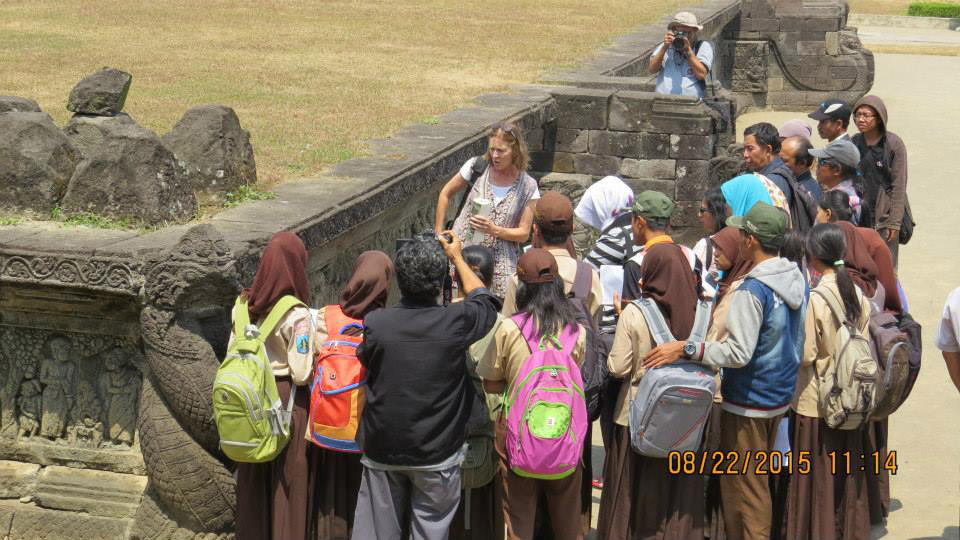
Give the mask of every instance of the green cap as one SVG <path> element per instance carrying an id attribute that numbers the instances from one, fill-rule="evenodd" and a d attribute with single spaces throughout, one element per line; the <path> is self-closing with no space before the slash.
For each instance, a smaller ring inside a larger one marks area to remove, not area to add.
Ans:
<path id="1" fill-rule="evenodd" d="M 638 194 L 635 198 L 630 210 L 636 215 L 647 218 L 658 219 L 669 219 L 672 215 L 676 204 L 666 195 L 660 192 L 651 190 L 647 190 Z"/>
<path id="2" fill-rule="evenodd" d="M 727 219 L 727 225 L 740 229 L 746 233 L 755 237 L 766 247 L 778 248 L 782 247 L 784 236 L 788 226 L 787 214 L 782 210 L 763 202 L 758 202 L 743 216 L 734 216 Z"/>

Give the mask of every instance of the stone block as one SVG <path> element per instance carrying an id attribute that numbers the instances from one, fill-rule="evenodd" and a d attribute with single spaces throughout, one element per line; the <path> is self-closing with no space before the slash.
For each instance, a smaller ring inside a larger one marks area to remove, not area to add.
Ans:
<path id="1" fill-rule="evenodd" d="M 562 193 L 568 197 L 573 201 L 579 201 L 583 193 L 593 182 L 593 176 L 581 174 L 558 173 L 554 172 L 546 175 L 541 178 L 539 183 L 539 187 L 541 194 L 548 191 L 556 191 Z"/>
<path id="2" fill-rule="evenodd" d="M 665 159 L 670 157 L 670 135 L 663 133 L 642 133 L 640 153 L 638 159 Z"/>
<path id="3" fill-rule="evenodd" d="M 832 66 L 828 68 L 829 77 L 834 78 L 853 79 L 857 78 L 859 71 L 857 67 L 853 66 Z"/>
<path id="4" fill-rule="evenodd" d="M 678 201 L 671 220 L 671 226 L 677 228 L 694 227 L 699 226 L 699 215 L 698 217 L 699 201 Z"/>
<path id="5" fill-rule="evenodd" d="M 675 179 L 676 175 L 676 161 L 671 159 L 647 160 L 624 159 L 620 166 L 619 172 L 622 176 L 638 178 Z"/>
<path id="6" fill-rule="evenodd" d="M 17 499 L 29 495 L 32 491 L 37 478 L 40 466 L 36 464 L 11 461 L 0 461 L 0 499 Z"/>
<path id="7" fill-rule="evenodd" d="M 41 112 L 39 105 L 33 100 L 15 96 L 0 96 L 0 113 L 9 112 Z"/>
<path id="8" fill-rule="evenodd" d="M 713 129 L 713 125 L 712 118 L 706 117 L 649 116 L 643 123 L 644 131 L 659 133 L 674 134 L 708 135 L 712 133 Z"/>
<path id="9" fill-rule="evenodd" d="M 7 112 L 0 115 L 0 191 L 3 195 L 0 207 L 16 212 L 32 212 L 48 216 L 51 210 L 63 197 L 80 157 L 66 136 L 54 123 L 50 116 L 41 112 Z"/>
<path id="10" fill-rule="evenodd" d="M 742 21 L 740 30 L 749 32 L 752 31 L 777 31 L 781 29 L 781 24 L 779 20 L 775 18 L 747 18 Z"/>
<path id="11" fill-rule="evenodd" d="M 826 31 L 801 31 L 799 41 L 825 41 Z"/>
<path id="12" fill-rule="evenodd" d="M 101 471 L 57 466 L 47 466 L 40 472 L 34 498 L 39 506 L 52 509 L 83 512 L 97 516 L 121 518 L 132 518 L 137 510 L 147 482 L 147 477 Z"/>
<path id="13" fill-rule="evenodd" d="M 810 17 L 804 18 L 802 25 L 802 31 L 820 31 L 835 32 L 840 30 L 840 16 L 828 16 L 826 17 Z"/>
<path id="14" fill-rule="evenodd" d="M 801 32 L 797 31 L 781 31 L 774 40 L 781 54 L 787 56 L 797 54 L 797 43 L 801 38 Z"/>
<path id="15" fill-rule="evenodd" d="M 170 149 L 187 170 L 188 180 L 195 192 L 224 193 L 257 183 L 257 173 L 253 150 L 250 140 L 250 133 L 242 128 L 238 117 L 232 108 L 220 105 L 200 105 L 187 110 L 171 131 L 162 136 L 163 144 Z"/>
<path id="16" fill-rule="evenodd" d="M 624 177 L 624 182 L 632 188 L 634 193 L 638 193 L 649 190 L 662 192 L 673 199 L 675 190 L 675 182 L 671 180 L 644 178 L 636 178 Z"/>
<path id="17" fill-rule="evenodd" d="M 827 32 L 825 35 L 825 45 L 827 55 L 835 56 L 839 54 L 839 32 Z"/>
<path id="18" fill-rule="evenodd" d="M 587 89 L 556 89 L 551 92 L 557 103 L 557 127 L 562 128 L 589 129 L 605 129 L 607 125 L 607 115 L 612 91 Z"/>
<path id="19" fill-rule="evenodd" d="M 620 158 L 613 156 L 586 154 L 576 154 L 574 157 L 575 173 L 597 176 L 605 176 L 615 174 L 620 170 L 621 160 Z"/>
<path id="20" fill-rule="evenodd" d="M 590 131 L 589 138 L 589 152 L 593 154 L 623 157 L 638 157 L 641 151 L 641 142 L 642 138 L 640 133 L 632 132 L 598 131 Z"/>
<path id="21" fill-rule="evenodd" d="M 553 165 L 552 170 L 556 172 L 571 173 L 576 172 L 576 164 L 574 158 L 575 154 L 562 152 L 555 152 L 553 155 Z"/>
<path id="22" fill-rule="evenodd" d="M 713 157 L 713 138 L 710 136 L 692 135 L 670 135 L 670 157 L 676 159 L 701 159 L 706 160 Z"/>
<path id="23" fill-rule="evenodd" d="M 768 106 L 779 108 L 794 107 L 804 107 L 809 104 L 806 96 L 804 92 L 796 91 L 773 92 L 768 92 L 766 102 Z"/>
<path id="24" fill-rule="evenodd" d="M 88 212 L 117 219 L 125 218 L 149 224 L 186 221 L 194 217 L 197 201 L 184 169 L 173 154 L 152 131 L 143 128 L 127 116 L 122 114 L 114 117 L 75 115 L 64 130 L 71 141 L 76 141 L 83 157 L 73 173 L 61 205 L 66 214 Z"/>
<path id="25" fill-rule="evenodd" d="M 619 131 L 641 131 L 644 119 L 651 114 L 655 94 L 648 92 L 620 91 L 612 96 L 610 104 L 609 129 Z"/>
<path id="26" fill-rule="evenodd" d="M 798 41 L 797 46 L 798 55 L 822 56 L 826 54 L 826 45 L 824 41 Z"/>
<path id="27" fill-rule="evenodd" d="M 525 137 L 528 149 L 531 152 L 540 151 L 544 150 L 544 142 L 545 130 L 538 128 L 526 130 Z"/>
<path id="28" fill-rule="evenodd" d="M 39 508 L 28 505 L 19 505 L 8 512 L 9 516 L 4 521 L 4 540 L 47 540 L 62 539 L 105 540 L 126 540 L 131 520 L 92 516 L 69 512 Z"/>
<path id="29" fill-rule="evenodd" d="M 80 114 L 88 114 L 104 116 L 114 116 L 122 111 L 132 79 L 131 74 L 112 68 L 104 68 L 80 80 L 71 91 L 67 106 L 67 110 Z"/>
<path id="30" fill-rule="evenodd" d="M 558 128 L 556 132 L 556 140 L 555 149 L 560 152 L 581 153 L 588 152 L 589 130 Z"/>
<path id="31" fill-rule="evenodd" d="M 680 201 L 698 201 L 702 199 L 706 191 L 711 188 L 709 180 L 709 161 L 705 160 L 678 160 L 676 167 L 676 187 L 675 200 Z"/>
<path id="32" fill-rule="evenodd" d="M 767 91 L 780 91 L 784 89 L 784 77 L 777 77 L 768 79 L 767 84 Z"/>
<path id="33" fill-rule="evenodd" d="M 553 170 L 555 158 L 555 153 L 547 151 L 530 151 L 530 157 L 529 170 L 537 172 L 548 172 Z"/>
<path id="34" fill-rule="evenodd" d="M 797 74 L 800 78 L 805 81 L 813 79 L 824 78 L 829 77 L 829 67 L 822 65 L 812 65 L 808 66 L 802 66 Z"/>

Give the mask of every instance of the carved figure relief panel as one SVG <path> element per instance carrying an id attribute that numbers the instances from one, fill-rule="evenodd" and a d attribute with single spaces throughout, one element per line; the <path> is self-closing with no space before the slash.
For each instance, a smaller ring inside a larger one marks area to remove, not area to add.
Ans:
<path id="1" fill-rule="evenodd" d="M 0 448 L 8 447 L 13 439 L 17 445 L 41 442 L 86 448 L 127 450 L 136 443 L 136 427 L 140 389 L 142 381 L 142 356 L 133 338 L 99 335 L 93 335 L 0 325 L 0 439 L 5 443 Z"/>

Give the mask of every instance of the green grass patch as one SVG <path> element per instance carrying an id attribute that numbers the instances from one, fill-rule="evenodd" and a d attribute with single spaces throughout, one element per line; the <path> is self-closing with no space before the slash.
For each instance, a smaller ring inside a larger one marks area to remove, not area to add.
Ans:
<path id="1" fill-rule="evenodd" d="M 919 2 L 910 4 L 907 11 L 907 15 L 913 16 L 956 18 L 960 18 L 960 3 L 934 2 Z"/>
<path id="2" fill-rule="evenodd" d="M 64 228 L 80 226 L 92 228 L 114 230 L 124 230 L 137 231 L 139 235 L 157 230 L 162 227 L 158 225 L 147 225 L 139 221 L 128 218 L 112 218 L 91 212 L 81 212 L 65 215 L 59 206 L 54 206 L 50 215 L 50 220 L 58 223 L 59 227 Z"/>
<path id="3" fill-rule="evenodd" d="M 20 217 L 6 217 L 0 216 L 0 226 L 8 226 L 17 225 L 23 222 L 25 220 Z"/>
<path id="4" fill-rule="evenodd" d="M 234 207 L 249 201 L 266 200 L 274 199 L 277 195 L 273 192 L 260 190 L 255 187 L 247 185 L 244 185 L 233 191 L 225 193 L 224 202 L 224 207 Z"/>

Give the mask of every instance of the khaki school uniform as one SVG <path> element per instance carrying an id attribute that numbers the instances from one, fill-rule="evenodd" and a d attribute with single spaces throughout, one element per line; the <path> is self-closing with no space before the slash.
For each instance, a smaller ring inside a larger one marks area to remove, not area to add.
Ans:
<path id="1" fill-rule="evenodd" d="M 299 387 L 308 383 L 311 377 L 316 340 L 309 308 L 297 306 L 287 312 L 264 342 L 266 351 L 273 373 L 276 378 L 279 396 L 285 408 L 291 392 L 296 392 L 290 423 L 291 441 L 275 459 L 266 463 L 237 463 L 236 478 L 237 518 L 236 522 L 237 540 L 272 538 L 304 538 L 311 527 L 309 505 L 311 485 L 305 437 L 309 412 L 309 390 Z M 230 344 L 235 339 L 231 331 Z"/>
<path id="2" fill-rule="evenodd" d="M 602 493 L 597 528 L 599 538 L 620 539 L 646 538 L 659 540 L 703 538 L 705 479 L 700 475 L 670 474 L 668 460 L 640 455 L 631 448 L 629 424 L 629 407 L 638 390 L 638 385 L 646 370 L 641 366 L 644 356 L 656 345 L 640 308 L 630 303 L 621 314 L 607 363 L 612 377 L 624 379 L 616 404 L 614 420 L 616 425 L 612 446 L 608 450 L 604 468 L 604 489 Z"/>
<path id="3" fill-rule="evenodd" d="M 540 480 L 519 476 L 510 469 L 505 443 L 506 431 L 505 419 L 502 413 L 496 427 L 496 450 L 500 458 L 499 471 L 503 487 L 503 510 L 508 536 L 511 540 L 527 540 L 534 537 L 538 500 L 541 493 L 545 494 L 555 538 L 559 540 L 578 540 L 583 538 L 580 491 L 584 466 L 579 465 L 573 474 L 558 480 Z M 495 346 L 489 348 L 477 367 L 477 372 L 483 379 L 491 381 L 505 381 L 508 394 L 523 363 L 529 358 L 531 351 L 519 328 L 513 320 L 505 319 L 500 325 L 494 337 Z M 579 334 L 571 356 L 578 367 L 583 361 L 586 338 L 585 330 L 579 326 Z"/>
<path id="4" fill-rule="evenodd" d="M 578 261 L 569 255 L 565 249 L 549 249 L 548 251 L 555 257 L 560 275 L 564 282 L 564 291 L 568 294 L 570 293 L 576 276 Z M 598 272 L 591 268 L 592 278 L 592 284 L 587 300 L 587 306 L 592 317 L 596 318 L 600 312 L 602 297 L 602 290 Z M 517 312 L 516 301 L 516 293 L 518 285 L 518 279 L 515 273 L 510 278 L 501 313 L 506 316 L 511 316 Z"/>
<path id="5" fill-rule="evenodd" d="M 810 464 L 809 474 L 800 474 L 796 466 L 791 477 L 787 499 L 786 538 L 790 540 L 868 540 L 870 536 L 870 515 L 867 494 L 867 477 L 873 467 L 870 463 L 861 472 L 859 457 L 868 453 L 865 449 L 865 429 L 841 430 L 830 428 L 820 417 L 818 406 L 818 392 L 821 381 L 817 374 L 825 371 L 836 356 L 836 340 L 839 324 L 825 300 L 819 294 L 811 293 L 805 320 L 805 338 L 803 355 L 797 376 L 797 388 L 790 408 L 794 411 L 791 433 L 791 445 L 794 456 L 806 455 Z M 843 306 L 835 273 L 825 274 L 815 289 L 835 298 Z M 870 303 L 855 286 L 862 313 L 856 325 L 864 336 L 868 333 Z M 831 451 L 840 454 L 851 452 L 851 471 L 832 470 Z"/>

